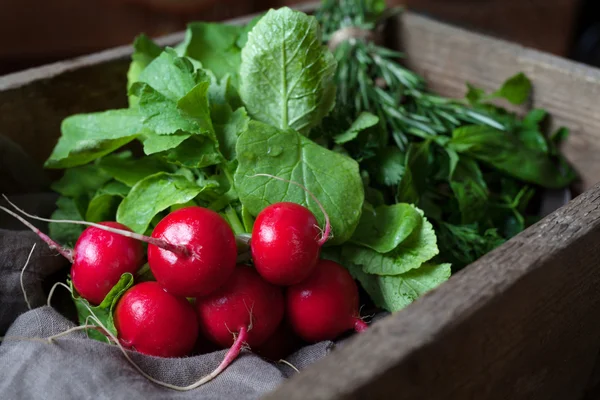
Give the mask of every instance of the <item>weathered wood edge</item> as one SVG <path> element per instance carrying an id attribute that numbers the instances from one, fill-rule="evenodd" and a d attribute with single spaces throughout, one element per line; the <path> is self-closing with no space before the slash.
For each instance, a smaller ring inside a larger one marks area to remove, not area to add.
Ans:
<path id="1" fill-rule="evenodd" d="M 600 256 L 600 186 L 596 186 L 559 210 L 454 276 L 446 283 L 418 300 L 406 309 L 380 321 L 363 334 L 356 335 L 343 347 L 296 376 L 264 399 L 319 399 L 361 398 L 429 399 L 578 399 L 582 394 L 593 367 L 600 344 L 600 326 L 597 322 L 600 306 L 600 271 L 597 260 Z"/>
<path id="2" fill-rule="evenodd" d="M 125 45 L 98 52 L 92 54 L 28 69 L 5 75 L 0 77 L 0 91 L 12 89 L 32 83 L 36 81 L 49 79 L 63 73 L 81 68 L 105 63 L 129 57 L 133 51 L 132 45 Z M 181 42 L 185 36 L 185 32 L 177 32 L 172 34 L 167 35 L 156 38 L 155 41 L 162 46 L 172 46 Z M 245 24 L 261 13 L 255 13 L 238 18 L 231 19 L 223 22 L 235 25 Z M 292 8 L 305 12 L 313 12 L 320 2 L 308 2 L 293 6 Z"/>

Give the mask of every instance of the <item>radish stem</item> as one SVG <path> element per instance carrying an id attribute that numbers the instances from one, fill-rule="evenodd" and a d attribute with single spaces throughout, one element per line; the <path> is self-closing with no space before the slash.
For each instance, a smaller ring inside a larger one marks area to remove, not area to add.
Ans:
<path id="1" fill-rule="evenodd" d="M 28 213 L 18 207 L 14 204 L 4 195 L 3 196 L 6 201 L 21 214 L 33 219 L 46 222 L 63 223 L 75 224 L 94 227 L 106 231 L 145 242 L 151 244 L 168 251 L 186 256 L 190 255 L 189 249 L 183 245 L 176 245 L 164 240 L 151 237 L 120 229 L 110 227 L 100 224 L 85 221 L 71 220 L 56 220 L 39 217 Z M 24 219 L 4 207 L 0 206 L 0 208 L 18 219 L 37 233 L 52 248 L 56 248 L 57 244 Z M 68 257 L 57 248 L 59 252 L 73 263 L 72 255 Z"/>
<path id="2" fill-rule="evenodd" d="M 246 233 L 244 228 L 235 210 L 230 206 L 228 206 L 225 212 L 225 217 L 232 229 L 234 233 L 234 235 L 237 235 Z"/>
<path id="3" fill-rule="evenodd" d="M 0 205 L 0 209 L 6 212 L 11 215 L 17 219 L 39 236 L 44 242 L 48 244 L 49 248 L 57 251 L 70 262 L 73 263 L 73 259 L 72 250 L 69 249 L 62 246 L 53 240 L 29 222 L 17 214 L 10 210 Z M 16 206 L 9 201 L 9 203 L 20 211 Z M 22 212 L 26 215 L 28 214 Z"/>

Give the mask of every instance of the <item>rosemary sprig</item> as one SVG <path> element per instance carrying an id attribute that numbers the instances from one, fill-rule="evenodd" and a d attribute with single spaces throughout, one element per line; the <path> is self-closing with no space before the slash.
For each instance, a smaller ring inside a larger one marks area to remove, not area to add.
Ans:
<path id="1" fill-rule="evenodd" d="M 346 116 L 354 118 L 364 111 L 369 111 L 379 116 L 386 129 L 392 136 L 401 150 L 405 150 L 410 141 L 409 136 L 427 139 L 437 135 L 450 135 L 453 129 L 466 124 L 476 124 L 487 125 L 499 129 L 506 129 L 504 124 L 483 111 L 471 108 L 465 101 L 447 98 L 428 92 L 424 79 L 398 62 L 404 54 L 376 44 L 372 41 L 350 36 L 333 50 L 338 61 L 337 80 L 338 87 L 337 110 Z M 386 16 L 379 2 L 363 0 L 324 0 L 316 15 L 323 28 L 324 40 L 328 42 L 341 30 L 348 28 L 371 32 L 377 35 L 381 27 L 380 20 Z"/>

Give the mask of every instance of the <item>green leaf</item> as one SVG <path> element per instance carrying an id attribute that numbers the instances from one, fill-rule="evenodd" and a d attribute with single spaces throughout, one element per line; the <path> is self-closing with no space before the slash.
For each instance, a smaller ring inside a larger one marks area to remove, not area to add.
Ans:
<path id="1" fill-rule="evenodd" d="M 242 206 L 242 210 L 241 214 L 242 218 L 242 222 L 244 226 L 245 231 L 249 233 L 252 232 L 253 225 L 254 223 L 254 219 L 246 207 Z"/>
<path id="2" fill-rule="evenodd" d="M 485 91 L 482 89 L 474 86 L 468 83 L 467 84 L 468 91 L 465 97 L 471 105 L 475 105 L 481 102 L 485 97 Z"/>
<path id="3" fill-rule="evenodd" d="M 220 153 L 216 143 L 209 138 L 195 135 L 186 140 L 174 149 L 162 154 L 167 162 L 180 166 L 188 168 L 203 168 L 209 166 L 218 164 L 224 161 L 223 157 Z"/>
<path id="4" fill-rule="evenodd" d="M 44 165 L 48 168 L 68 168 L 80 165 L 86 164 L 115 150 L 135 139 L 142 129 L 142 119 L 136 110 L 128 109 L 119 109 L 96 113 L 74 115 L 63 120 L 61 127 L 61 136 L 51 155 Z"/>
<path id="5" fill-rule="evenodd" d="M 349 263 L 347 267 L 352 275 L 358 280 L 377 306 L 391 312 L 394 312 L 404 308 L 423 295 L 448 280 L 451 274 L 451 268 L 450 264 L 425 264 L 419 268 L 412 270 L 400 275 L 392 276 L 380 276 L 367 274 L 362 271 L 360 267 Z"/>
<path id="6" fill-rule="evenodd" d="M 395 248 L 392 251 L 382 254 L 368 248 L 356 246 L 346 246 L 345 250 L 352 259 L 355 264 L 361 265 L 366 273 L 380 275 L 395 275 L 404 273 L 412 269 L 418 268 L 425 262 L 429 261 L 439 253 L 437 245 L 437 239 L 432 224 L 423 216 L 421 224 L 415 228 L 412 233 Z M 422 211 L 416 209 L 422 216 Z"/>
<path id="7" fill-rule="evenodd" d="M 144 157 L 136 159 L 131 157 L 131 152 L 123 152 L 125 153 L 112 154 L 101 159 L 98 165 L 105 172 L 118 181 L 130 187 L 146 177 L 163 171 L 167 171 L 168 167 L 160 160 L 156 157 Z"/>
<path id="8" fill-rule="evenodd" d="M 125 273 L 98 306 L 91 306 L 87 300 L 79 296 L 71 281 L 69 283 L 72 293 L 72 297 L 76 306 L 79 321 L 80 325 L 84 325 L 88 317 L 93 314 L 104 326 L 108 330 L 116 337 L 118 333 L 114 324 L 114 320 L 113 316 L 115 307 L 122 296 L 134 283 L 133 275 L 129 273 Z M 96 330 L 88 330 L 88 336 L 93 339 L 105 342 L 110 342 L 108 338 Z M 100 326 L 89 319 L 88 324 Z"/>
<path id="9" fill-rule="evenodd" d="M 114 219 L 117 209 L 123 197 L 107 194 L 98 194 L 92 198 L 87 210 L 85 220 L 92 222 L 100 222 Z"/>
<path id="10" fill-rule="evenodd" d="M 386 8 L 386 4 L 385 0 L 365 0 L 365 6 L 369 14 L 374 14 L 374 17 L 378 17 L 380 14 L 384 12 Z"/>
<path id="11" fill-rule="evenodd" d="M 334 77 L 336 62 L 333 56 L 322 43 L 318 23 L 314 17 L 284 7 L 277 10 L 270 10 L 256 25 L 249 34 L 248 41 L 242 52 L 242 62 L 240 70 L 241 83 L 240 94 L 250 115 L 260 121 L 282 129 L 292 128 L 304 134 L 319 123 L 333 108 L 335 100 L 335 90 Z"/>
<path id="12" fill-rule="evenodd" d="M 86 211 L 85 220 L 91 222 L 114 221 L 115 219 L 117 209 L 122 200 L 128 193 L 130 189 L 129 187 L 119 182 L 112 181 L 98 191 L 91 200 Z"/>
<path id="13" fill-rule="evenodd" d="M 546 154 L 541 151 L 526 147 L 511 133 L 484 126 L 471 125 L 459 128 L 454 130 L 449 146 L 457 152 L 466 154 L 476 159 L 486 163 L 513 177 L 548 188 L 557 189 L 565 187 L 576 178 L 576 173 L 568 166 L 563 170 Z"/>
<path id="14" fill-rule="evenodd" d="M 244 30 L 244 26 L 232 25 L 217 23 L 195 22 L 188 24 L 184 41 L 179 48 L 180 54 L 192 58 L 201 62 L 204 67 L 212 71 L 215 75 L 219 79 L 228 74 L 232 76 L 236 86 L 241 62 L 241 51 L 237 44 L 238 39 Z"/>
<path id="15" fill-rule="evenodd" d="M 143 143 L 143 150 L 146 155 L 150 155 L 169 150 L 177 147 L 186 140 L 192 136 L 190 133 L 177 132 L 171 135 L 158 135 L 151 132 L 146 132 L 141 136 L 141 140 Z"/>
<path id="16" fill-rule="evenodd" d="M 386 253 L 392 251 L 401 243 L 416 229 L 421 227 L 422 223 L 422 218 L 418 211 L 411 205 L 404 203 L 400 203 L 392 205 L 384 205 L 380 206 L 375 209 L 364 208 L 358 225 L 351 239 L 353 243 L 368 247 L 380 253 Z"/>
<path id="17" fill-rule="evenodd" d="M 303 185 L 318 198 L 323 205 L 330 218 L 334 236 L 328 243 L 341 243 L 349 239 L 359 222 L 364 197 L 363 186 L 356 161 L 320 146 L 298 133 L 290 130 L 284 131 L 259 122 L 252 121 L 245 132 L 240 136 L 236 147 L 239 165 L 234 178 L 236 190 L 242 203 L 252 215 L 257 215 L 262 209 L 271 204 L 282 201 L 294 202 L 308 207 L 323 226 L 323 214 L 313 199 L 302 189 L 290 184 L 265 177 L 254 177 L 255 174 L 264 173 L 293 181 Z"/>
<path id="18" fill-rule="evenodd" d="M 420 197 L 425 191 L 427 187 L 427 180 L 429 175 L 430 141 L 425 141 L 418 143 L 414 142 L 410 144 L 407 153 L 405 163 L 405 170 L 398 187 L 397 198 L 397 202 L 414 203 L 418 203 Z"/>
<path id="19" fill-rule="evenodd" d="M 322 258 L 335 261 L 346 267 L 354 278 L 358 280 L 375 305 L 391 312 L 397 311 L 405 307 L 424 294 L 438 286 L 449 278 L 451 274 L 451 264 L 438 264 L 428 263 L 402 274 L 390 276 L 380 276 L 366 273 L 361 266 L 356 264 L 347 250 L 349 245 L 322 249 Z"/>
<path id="20" fill-rule="evenodd" d="M 262 18 L 264 16 L 264 12 L 263 14 L 260 14 L 255 17 L 243 27 L 241 32 L 236 43 L 236 44 L 240 49 L 244 48 L 248 40 L 248 35 L 249 33 L 254 27 Z"/>
<path id="21" fill-rule="evenodd" d="M 488 191 L 487 186 L 477 162 L 467 157 L 461 157 L 454 170 L 450 180 L 450 186 L 458 202 L 462 224 L 468 224 L 478 221 L 485 217 L 488 201 Z"/>
<path id="22" fill-rule="evenodd" d="M 527 147 L 545 153 L 549 153 L 549 147 L 546 138 L 540 129 L 540 125 L 547 116 L 547 111 L 540 109 L 533 109 L 524 118 L 522 122 L 522 126 L 518 129 L 517 134 L 522 143 Z"/>
<path id="23" fill-rule="evenodd" d="M 240 108 L 233 112 L 231 110 L 228 106 L 223 106 L 218 112 L 213 110 L 213 120 L 215 132 L 219 143 L 219 147 L 220 151 L 227 160 L 234 160 L 236 157 L 236 144 L 239 137 L 248 127 L 248 124 L 250 120 L 244 108 Z"/>
<path id="24" fill-rule="evenodd" d="M 213 127 L 211 119 L 211 113 L 209 105 L 208 94 L 210 82 L 208 81 L 202 81 L 195 86 L 188 92 L 178 100 L 177 105 L 178 110 L 196 124 L 197 126 L 187 132 L 203 133 L 207 133 L 214 138 L 212 135 L 213 131 Z"/>
<path id="25" fill-rule="evenodd" d="M 199 83 L 208 79 L 206 75 L 203 71 L 197 70 L 190 60 L 184 57 L 178 57 L 176 53 L 171 49 L 166 49 L 146 67 L 139 77 L 139 82 L 145 83 L 165 98 L 175 102 L 185 95 L 194 87 Z"/>
<path id="26" fill-rule="evenodd" d="M 374 177 L 378 184 L 390 186 L 398 185 L 401 181 L 405 171 L 405 154 L 395 146 L 393 147 L 385 147 L 374 159 L 371 169 L 375 170 Z"/>
<path id="27" fill-rule="evenodd" d="M 243 106 L 241 99 L 237 90 L 231 83 L 231 78 L 228 74 L 219 81 L 214 75 L 209 74 L 211 78 L 211 82 L 208 93 L 209 101 L 211 108 L 211 117 L 214 123 L 215 116 L 217 119 L 221 106 L 227 106 L 231 110 L 239 108 Z"/>
<path id="28" fill-rule="evenodd" d="M 371 127 L 376 126 L 379 122 L 379 118 L 376 116 L 368 112 L 362 112 L 352 124 L 346 131 L 333 137 L 336 144 L 343 144 L 349 142 L 353 140 L 357 137 L 359 133 Z"/>
<path id="29" fill-rule="evenodd" d="M 67 169 L 62 177 L 51 185 L 52 190 L 53 190 L 64 196 L 70 197 L 91 196 L 107 182 L 111 179 L 111 176 L 102 170 L 95 164 L 91 164 L 68 169 Z"/>
<path id="30" fill-rule="evenodd" d="M 133 45 L 134 51 L 127 75 L 127 89 L 129 90 L 133 84 L 138 80 L 141 73 L 155 58 L 159 56 L 162 51 L 161 47 L 157 45 L 149 38 L 145 35 L 141 33 L 135 40 Z M 135 107 L 137 104 L 137 96 L 129 96 L 129 103 L 130 107 Z"/>
<path id="31" fill-rule="evenodd" d="M 85 227 L 80 225 L 51 222 L 48 224 L 49 230 L 49 236 L 62 245 L 73 247 Z M 56 201 L 57 209 L 51 214 L 51 219 L 56 220 L 78 220 L 83 221 L 84 219 L 74 199 L 62 196 Z"/>
<path id="32" fill-rule="evenodd" d="M 135 184 L 130 192 L 120 205 L 117 211 L 117 222 L 121 223 L 127 226 L 135 232 L 143 234 L 152 220 L 157 214 L 175 204 L 180 204 L 191 200 L 199 194 L 203 189 L 195 183 L 190 181 L 182 175 L 161 172 L 157 174 L 149 176 Z"/>
<path id="33" fill-rule="evenodd" d="M 530 95 L 532 87 L 531 82 L 523 73 L 519 73 L 510 78 L 495 92 L 491 95 L 494 97 L 504 98 L 513 104 L 518 105 L 525 103 Z"/>
<path id="34" fill-rule="evenodd" d="M 489 229 L 480 234 L 477 224 L 463 225 L 456 225 L 443 222 L 439 223 L 438 236 L 442 258 L 451 261 L 454 267 L 458 269 L 463 267 L 475 261 L 485 254 L 504 243 L 505 240 L 499 235 L 495 229 Z"/>
<path id="35" fill-rule="evenodd" d="M 149 85 L 138 82 L 132 87 L 131 92 L 135 94 L 139 97 L 139 111 L 143 117 L 143 121 L 144 127 L 159 135 L 170 135 L 179 132 L 185 132 L 194 133 L 200 130 L 198 125 L 193 121 L 183 116 L 178 108 L 176 102 L 160 93 Z"/>

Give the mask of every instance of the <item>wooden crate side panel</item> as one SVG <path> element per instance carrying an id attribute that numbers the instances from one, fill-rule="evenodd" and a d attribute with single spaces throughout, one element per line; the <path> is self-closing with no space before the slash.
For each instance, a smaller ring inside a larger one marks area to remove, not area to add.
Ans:
<path id="1" fill-rule="evenodd" d="M 401 312 L 381 321 L 364 334 L 358 335 L 341 349 L 295 377 L 266 398 L 310 399 L 384 399 L 388 398 L 434 400 L 495 399 L 559 400 L 580 399 L 589 379 L 600 344 L 600 293 L 597 289 L 600 282 L 600 245 L 600 186 L 597 186 L 558 211 L 475 263 Z"/>
<path id="2" fill-rule="evenodd" d="M 127 103 L 125 94 L 126 80 L 125 73 L 129 60 L 123 59 L 94 65 L 85 66 L 59 74 L 52 78 L 40 80 L 33 83 L 0 92 L 0 135 L 4 135 L 17 143 L 41 165 L 51 152 L 60 134 L 60 124 L 64 118 L 75 113 L 99 111 L 111 108 L 126 107 Z"/>
<path id="3" fill-rule="evenodd" d="M 592 68 L 517 45 L 473 33 L 436 22 L 414 14 L 405 14 L 399 26 L 399 40 L 403 49 L 408 55 L 407 65 L 423 75 L 433 90 L 447 96 L 463 97 L 466 92 L 465 81 L 490 90 L 496 89 L 506 78 L 523 71 L 534 83 L 533 107 L 546 108 L 553 117 L 552 127 L 566 126 L 571 129 L 571 135 L 563 147 L 565 155 L 578 170 L 582 177 L 584 189 L 590 188 L 600 180 L 600 70 Z"/>

